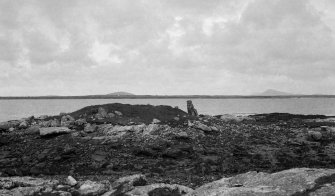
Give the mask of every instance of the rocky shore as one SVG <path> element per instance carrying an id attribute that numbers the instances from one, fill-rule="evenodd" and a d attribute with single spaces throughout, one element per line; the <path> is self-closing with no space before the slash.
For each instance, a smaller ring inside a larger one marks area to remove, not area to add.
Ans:
<path id="1" fill-rule="evenodd" d="M 166 106 L 107 104 L 87 107 L 72 113 L 50 116 L 32 117 L 0 123 L 0 195 L 46 195 L 59 196 L 82 195 L 147 195 L 152 196 L 167 195 L 172 196 L 191 195 L 335 195 L 335 118 L 319 115 L 263 114 L 246 116 L 224 115 L 215 116 L 199 115 L 191 115 L 177 108 Z"/>

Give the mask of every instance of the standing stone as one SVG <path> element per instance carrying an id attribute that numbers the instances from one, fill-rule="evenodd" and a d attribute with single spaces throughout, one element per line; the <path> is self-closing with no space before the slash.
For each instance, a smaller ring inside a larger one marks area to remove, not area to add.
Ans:
<path id="1" fill-rule="evenodd" d="M 195 109 L 191 100 L 187 100 L 187 106 L 188 114 L 192 116 L 198 116 L 198 113 L 196 109 Z"/>

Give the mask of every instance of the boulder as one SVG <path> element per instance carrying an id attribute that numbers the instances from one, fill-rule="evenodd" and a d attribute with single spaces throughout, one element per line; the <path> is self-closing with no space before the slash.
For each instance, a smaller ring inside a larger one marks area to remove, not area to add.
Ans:
<path id="1" fill-rule="evenodd" d="M 115 114 L 113 113 L 108 113 L 108 117 L 110 118 L 114 118 L 115 116 Z"/>
<path id="2" fill-rule="evenodd" d="M 75 186 L 78 182 L 71 176 L 68 176 L 66 180 L 66 183 L 71 186 Z"/>
<path id="3" fill-rule="evenodd" d="M 87 123 L 86 119 L 80 118 L 81 119 L 77 119 L 74 124 L 77 126 L 82 126 L 86 124 Z"/>
<path id="4" fill-rule="evenodd" d="M 0 131 L 7 131 L 11 128 L 19 127 L 18 126 L 22 123 L 19 121 L 15 120 L 13 121 L 1 122 L 0 125 Z"/>
<path id="5" fill-rule="evenodd" d="M 103 107 L 99 107 L 98 110 L 98 114 L 99 114 L 104 118 L 108 117 L 108 113 L 107 112 Z"/>
<path id="6" fill-rule="evenodd" d="M 154 118 L 152 121 L 152 124 L 157 124 L 161 122 L 160 120 Z"/>
<path id="7" fill-rule="evenodd" d="M 119 116 L 120 116 L 124 115 L 119 111 L 114 111 L 115 114 Z"/>
<path id="8" fill-rule="evenodd" d="M 20 123 L 19 128 L 21 129 L 25 129 L 29 127 L 27 126 L 29 126 L 27 121 L 24 121 Z"/>
<path id="9" fill-rule="evenodd" d="M 47 116 L 49 115 L 42 115 L 36 118 L 38 120 L 43 120 L 49 117 Z"/>
<path id="10" fill-rule="evenodd" d="M 50 122 L 50 126 L 53 127 L 59 127 L 61 124 L 59 120 L 58 119 L 54 119 L 49 121 Z"/>
<path id="11" fill-rule="evenodd" d="M 68 115 L 64 115 L 66 116 L 62 116 L 61 121 L 61 126 L 65 127 L 70 125 L 75 122 L 75 120 L 72 116 Z"/>
<path id="12" fill-rule="evenodd" d="M 100 119 L 100 120 L 108 117 L 108 113 L 107 112 L 103 107 L 99 107 L 98 110 L 98 111 L 94 116 L 95 118 Z"/>
<path id="13" fill-rule="evenodd" d="M 147 184 L 147 180 L 145 176 L 141 174 L 134 174 L 136 175 L 127 176 L 120 178 L 112 183 L 112 188 L 116 188 L 120 186 L 121 185 L 127 184 L 131 186 L 143 186 Z"/>
<path id="14" fill-rule="evenodd" d="M 334 182 L 335 174 L 335 169 L 321 169 L 299 168 L 293 168 L 295 169 L 286 170 L 272 174 L 260 172 L 249 172 L 232 177 L 226 178 L 203 185 L 187 196 L 210 196 L 227 195 L 231 196 L 248 195 L 271 195 L 282 196 L 305 195 L 313 195 L 313 191 L 323 191 L 324 195 L 331 195 L 335 193 L 330 191 L 332 191 L 334 187 L 329 188 L 330 183 Z"/>
<path id="15" fill-rule="evenodd" d="M 313 141 L 320 141 L 322 138 L 322 133 L 321 133 L 317 131 L 308 131 L 308 138 Z"/>
<path id="16" fill-rule="evenodd" d="M 42 191 L 44 187 L 38 186 L 34 187 L 18 187 L 10 190 L 9 189 L 7 194 L 13 196 L 32 196 L 37 195 Z"/>
<path id="17" fill-rule="evenodd" d="M 252 121 L 256 120 L 255 119 L 249 116 L 244 115 L 228 114 L 224 114 L 220 116 L 220 119 L 225 122 L 240 122 L 244 120 Z"/>
<path id="18" fill-rule="evenodd" d="M 321 126 L 321 131 L 325 132 L 326 133 L 331 135 L 335 135 L 335 127 L 323 126 Z"/>
<path id="19" fill-rule="evenodd" d="M 182 196 L 193 192 L 193 189 L 190 188 L 185 186 L 174 184 L 170 185 L 170 184 L 157 183 L 159 184 L 153 184 L 144 186 L 140 186 L 136 187 L 132 190 L 126 193 L 125 195 L 130 196 L 140 196 L 138 195 L 145 196 Z"/>
<path id="20" fill-rule="evenodd" d="M 102 183 L 90 181 L 89 179 L 82 184 L 78 190 L 81 196 L 99 196 L 105 193 L 109 190 L 108 186 Z"/>
<path id="21" fill-rule="evenodd" d="M 120 126 L 118 125 L 114 126 L 110 125 L 106 125 L 106 126 L 99 127 L 100 130 L 100 127 L 103 131 L 103 133 L 109 136 L 111 136 L 119 138 L 121 137 L 128 132 L 133 130 L 133 126 Z"/>
<path id="22" fill-rule="evenodd" d="M 112 183 L 111 187 L 115 190 L 114 191 L 112 195 L 122 195 L 127 192 L 131 191 L 133 189 L 137 186 L 143 186 L 147 184 L 147 181 L 145 176 L 141 174 L 137 174 L 135 175 L 134 175 L 123 177 L 119 179 Z"/>
<path id="23" fill-rule="evenodd" d="M 212 126 L 210 127 L 212 131 L 218 131 L 220 130 L 216 127 L 214 126 Z"/>
<path id="24" fill-rule="evenodd" d="M 199 129 L 205 132 L 211 132 L 212 130 L 212 128 L 198 121 L 196 121 L 192 123 L 189 121 L 188 124 L 188 126 L 198 129 Z"/>
<path id="25" fill-rule="evenodd" d="M 151 124 L 150 124 L 146 126 L 145 127 L 143 131 L 143 135 L 158 135 L 163 132 L 164 132 L 170 128 L 168 125 Z"/>
<path id="26" fill-rule="evenodd" d="M 97 131 L 98 127 L 99 126 L 93 125 L 92 125 L 88 123 L 88 125 L 87 123 L 84 129 L 84 132 L 88 133 L 92 133 L 96 131 Z"/>
<path id="27" fill-rule="evenodd" d="M 31 134 L 38 134 L 40 131 L 40 127 L 37 125 L 32 125 L 34 126 L 30 126 L 27 130 L 28 133 Z"/>
<path id="28" fill-rule="evenodd" d="M 55 135 L 62 134 L 71 133 L 72 131 L 72 130 L 66 127 L 46 127 L 42 128 L 39 128 L 40 135 L 43 136 Z"/>

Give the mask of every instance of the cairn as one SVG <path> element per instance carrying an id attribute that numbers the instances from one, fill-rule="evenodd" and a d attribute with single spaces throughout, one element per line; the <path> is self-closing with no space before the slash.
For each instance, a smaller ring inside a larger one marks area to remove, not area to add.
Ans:
<path id="1" fill-rule="evenodd" d="M 195 109 L 191 100 L 187 100 L 187 106 L 188 114 L 192 116 L 198 116 L 198 113 L 196 109 Z"/>

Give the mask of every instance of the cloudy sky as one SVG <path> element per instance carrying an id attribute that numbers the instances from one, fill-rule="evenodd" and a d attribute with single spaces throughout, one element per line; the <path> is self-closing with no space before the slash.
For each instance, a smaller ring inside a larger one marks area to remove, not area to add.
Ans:
<path id="1" fill-rule="evenodd" d="M 243 94 L 251 94 L 269 89 L 308 94 L 316 93 L 335 94 L 335 0 L 145 0 L 0 0 L 0 96 L 41 95 L 71 95 L 104 94 L 116 91 L 126 91 L 138 94 L 208 94 L 212 95 Z"/>

